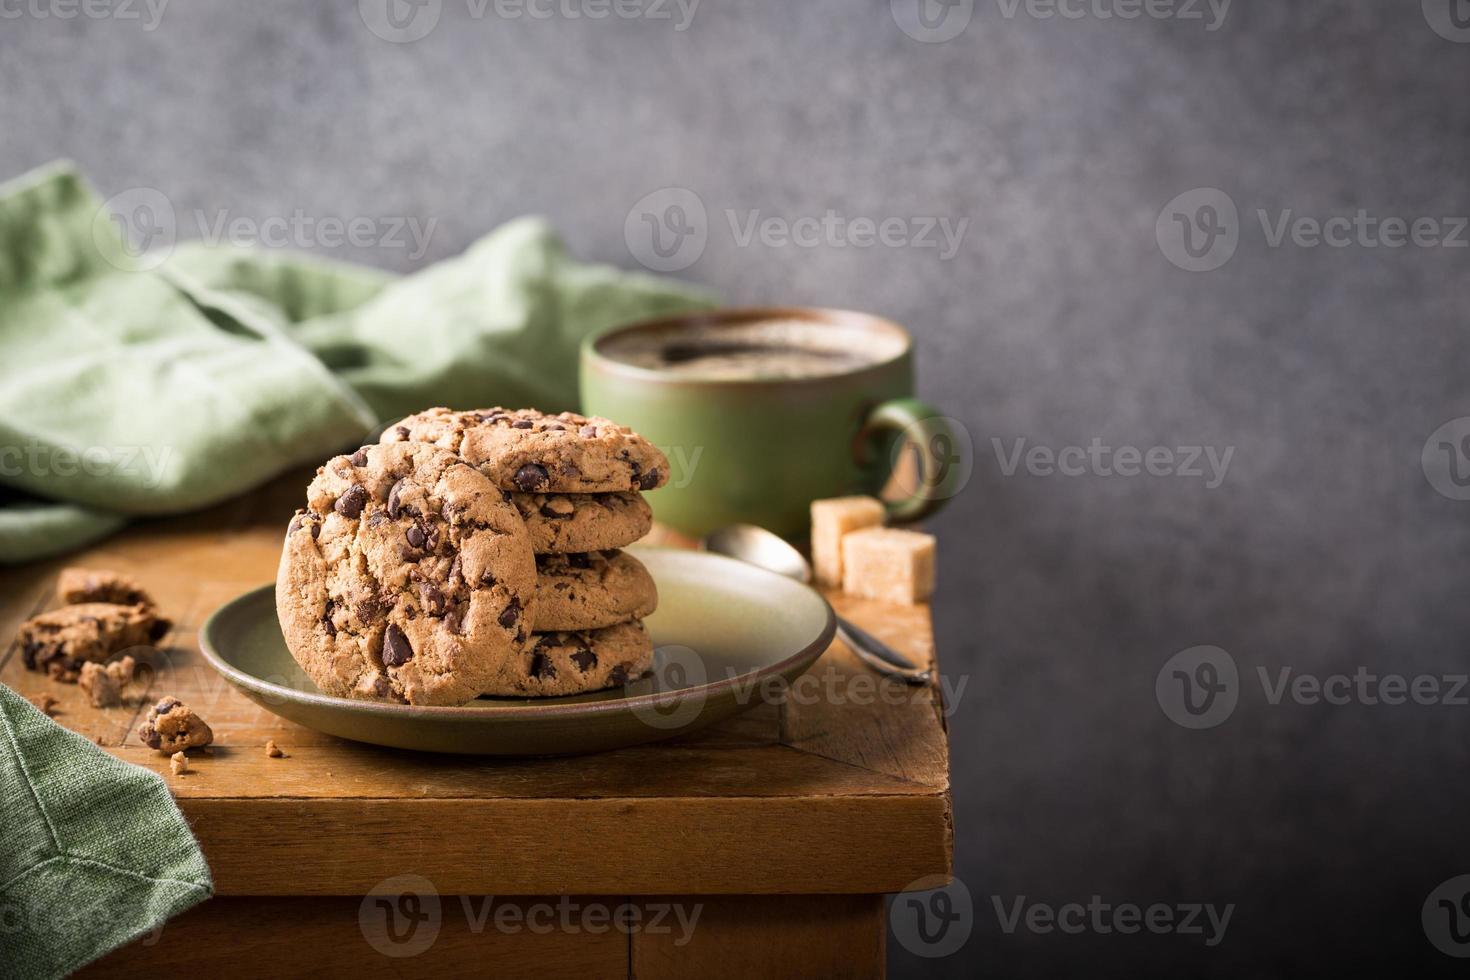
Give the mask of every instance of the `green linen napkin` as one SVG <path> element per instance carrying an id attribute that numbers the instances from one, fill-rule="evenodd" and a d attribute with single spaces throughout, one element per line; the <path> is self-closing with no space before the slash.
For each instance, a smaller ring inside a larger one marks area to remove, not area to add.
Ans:
<path id="1" fill-rule="evenodd" d="M 153 931 L 171 917 L 212 896 L 213 886 L 206 862 L 162 777 L 110 756 L 87 739 L 56 724 L 6 686 L 0 685 L 0 810 L 3 814 L 3 844 L 0 848 L 0 977 L 60 978 L 108 952 Z"/>
<path id="2" fill-rule="evenodd" d="M 69 164 L 57 164 L 0 187 L 0 483 L 31 497 L 17 504 L 0 495 L 0 562 L 19 562 L 63 552 L 115 530 L 128 516 L 164 514 L 203 507 L 242 492 L 293 465 L 318 460 L 359 442 L 398 417 L 432 405 L 529 405 L 552 410 L 576 407 L 577 350 L 584 337 L 622 322 L 710 306 L 710 296 L 672 281 L 571 261 L 553 232 L 536 218 L 513 221 L 471 246 L 463 255 L 402 278 L 287 253 L 183 243 L 164 256 L 130 254 L 99 197 Z"/>

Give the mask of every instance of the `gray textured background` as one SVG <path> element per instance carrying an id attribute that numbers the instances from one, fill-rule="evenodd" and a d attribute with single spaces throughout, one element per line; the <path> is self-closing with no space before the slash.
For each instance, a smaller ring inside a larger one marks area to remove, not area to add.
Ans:
<path id="1" fill-rule="evenodd" d="M 1466 707 L 1268 704 L 1254 671 L 1450 673 L 1466 671 L 1468 505 L 1436 494 L 1420 470 L 1420 447 L 1442 421 L 1467 414 L 1467 249 L 1266 246 L 1254 211 L 1412 217 L 1470 215 L 1465 162 L 1470 143 L 1470 47 L 1434 34 L 1417 2 L 1235 2 L 1218 32 L 1197 21 L 1007 18 L 997 0 L 980 0 L 967 30 L 947 43 L 918 43 L 899 30 L 886 0 L 704 0 L 686 32 L 666 21 L 470 19 L 464 0 L 447 0 L 437 29 L 415 44 L 388 44 L 366 30 L 354 3 L 173 2 L 154 32 L 122 20 L 0 19 L 0 176 L 70 155 L 110 194 L 139 184 L 162 189 L 181 211 L 438 218 L 427 260 L 450 256 L 502 220 L 531 211 L 550 216 L 579 256 L 633 266 L 623 221 L 642 195 L 669 185 L 695 190 L 710 211 L 708 249 L 684 274 L 740 302 L 824 303 L 887 313 L 918 333 L 922 391 L 967 425 L 976 443 L 975 479 L 943 518 L 939 639 L 947 673 L 969 678 L 952 723 L 958 873 L 975 898 L 974 936 L 957 956 L 925 963 L 892 943 L 894 971 L 959 976 L 1304 974 L 1340 961 L 1382 971 L 1452 966 L 1426 942 L 1419 907 L 1438 882 L 1469 870 Z M 1004 933 L 991 899 L 1066 902 L 1098 895 L 1109 901 L 1236 903 L 1226 940 L 1211 950 L 1197 937 Z M 959 254 L 943 262 L 933 249 L 737 247 L 722 214 L 728 208 L 793 219 L 833 209 L 853 217 L 946 216 L 971 220 Z M 1041 443 L 1236 447 L 1223 486 L 1185 478 L 1003 475 L 991 438 Z M 1228 649 L 1242 670 L 1240 707 L 1217 729 L 1190 732 L 1169 722 L 1155 700 L 1154 677 L 1171 654 L 1200 643 Z M 1223 269 L 1195 275 L 1170 265 L 1155 240 L 1155 218 L 1175 194 L 1204 185 L 1224 189 L 1241 209 L 1241 246 Z M 413 267 L 403 249 L 343 248 L 334 254 L 387 268 Z"/>

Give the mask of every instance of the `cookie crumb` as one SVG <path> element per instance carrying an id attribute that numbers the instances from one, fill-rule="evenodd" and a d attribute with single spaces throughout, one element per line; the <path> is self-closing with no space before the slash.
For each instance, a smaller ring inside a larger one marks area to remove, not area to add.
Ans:
<path id="1" fill-rule="evenodd" d="M 171 769 L 175 775 L 183 775 L 189 771 L 188 761 L 187 757 L 182 750 L 173 754 L 170 758 Z"/>
<path id="2" fill-rule="evenodd" d="M 86 662 L 81 665 L 78 681 L 78 685 L 87 695 L 93 707 L 98 708 L 118 707 L 121 703 L 121 691 L 114 674 L 101 664 L 94 662 Z"/>
<path id="3" fill-rule="evenodd" d="M 286 755 L 273 740 L 268 740 L 265 746 L 266 755 L 271 758 L 281 758 Z"/>
<path id="4" fill-rule="evenodd" d="M 166 755 L 190 748 L 199 748 L 210 744 L 213 739 L 212 730 L 194 711 L 175 697 L 167 696 L 159 700 L 149 712 L 145 720 L 138 730 L 138 736 L 144 744 Z"/>
<path id="5" fill-rule="evenodd" d="M 30 703 L 48 717 L 54 717 L 55 713 L 55 707 L 59 702 L 55 697 L 49 694 L 43 694 L 27 698 Z"/>

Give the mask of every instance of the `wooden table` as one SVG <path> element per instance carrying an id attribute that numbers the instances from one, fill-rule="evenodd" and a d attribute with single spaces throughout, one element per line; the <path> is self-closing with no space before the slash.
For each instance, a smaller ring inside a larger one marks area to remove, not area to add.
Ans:
<path id="1" fill-rule="evenodd" d="M 838 641 L 782 704 L 766 703 L 717 727 L 657 744 L 584 757 L 518 760 L 426 755 L 347 742 L 285 722 L 235 692 L 201 659 L 195 631 L 219 603 L 273 578 L 283 529 L 310 475 L 304 471 L 204 514 L 139 524 L 85 554 L 0 572 L 0 636 L 10 637 L 21 620 L 52 604 L 57 569 L 71 563 L 113 568 L 137 576 L 176 620 L 148 694 L 118 709 L 93 709 L 79 689 L 25 670 L 13 643 L 0 661 L 0 680 L 27 696 L 49 693 L 60 699 L 55 719 L 121 758 L 163 774 L 198 837 L 214 875 L 217 897 L 94 966 L 96 975 L 143 976 L 165 967 L 182 976 L 339 974 L 455 976 L 463 973 L 556 976 L 877 976 L 884 972 L 885 894 L 951 869 L 952 836 L 946 732 L 938 688 L 909 688 L 877 678 Z M 196 708 L 215 729 L 213 754 L 194 753 L 190 772 L 175 777 L 166 758 L 142 746 L 134 733 L 148 701 L 172 693 Z M 921 663 L 934 659 L 929 611 L 831 595 L 837 609 Z M 391 923 L 407 940 L 385 955 L 373 947 Z M 267 738 L 284 748 L 286 758 L 266 757 Z"/>

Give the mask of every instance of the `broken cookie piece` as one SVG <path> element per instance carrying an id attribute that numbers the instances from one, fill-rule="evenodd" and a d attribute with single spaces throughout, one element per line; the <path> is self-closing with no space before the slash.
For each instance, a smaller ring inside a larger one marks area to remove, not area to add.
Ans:
<path id="1" fill-rule="evenodd" d="M 102 664 L 87 661 L 80 666 L 78 685 L 88 696 L 93 707 L 102 708 L 115 707 L 121 704 L 121 689 L 115 679 Z"/>
<path id="2" fill-rule="evenodd" d="M 55 697 L 49 694 L 42 694 L 35 696 L 26 698 L 30 703 L 48 717 L 54 717 L 54 708 L 59 702 Z"/>
<path id="3" fill-rule="evenodd" d="M 145 745 L 164 754 L 172 754 L 186 749 L 206 746 L 214 740 L 212 730 L 193 710 L 173 696 L 167 696 L 158 701 L 138 730 L 138 736 Z"/>
<path id="4" fill-rule="evenodd" d="M 285 753 L 280 749 L 273 739 L 267 741 L 265 748 L 266 755 L 271 758 L 279 758 L 284 757 Z"/>
<path id="5" fill-rule="evenodd" d="M 171 625 L 147 606 L 104 603 L 83 603 L 42 613 L 22 623 L 18 635 L 24 665 L 29 669 L 46 672 L 54 679 L 70 683 L 77 683 L 83 663 L 105 662 L 117 652 L 133 647 L 149 645 L 162 638 Z"/>
<path id="6" fill-rule="evenodd" d="M 78 678 L 79 687 L 87 694 L 92 705 L 99 708 L 114 707 L 121 704 L 122 694 L 132 681 L 136 670 L 136 663 L 133 657 L 125 655 L 119 660 L 105 665 L 94 662 L 86 662 L 81 665 Z"/>
<path id="7" fill-rule="evenodd" d="M 188 763 L 188 759 L 183 751 L 177 751 L 170 758 L 171 769 L 175 775 L 181 775 L 189 771 Z"/>
<path id="8" fill-rule="evenodd" d="M 130 578 L 114 571 L 69 566 L 61 571 L 56 592 L 61 602 L 68 605 L 91 603 L 110 603 L 122 605 L 143 605 L 151 608 L 156 605 L 148 592 Z"/>

